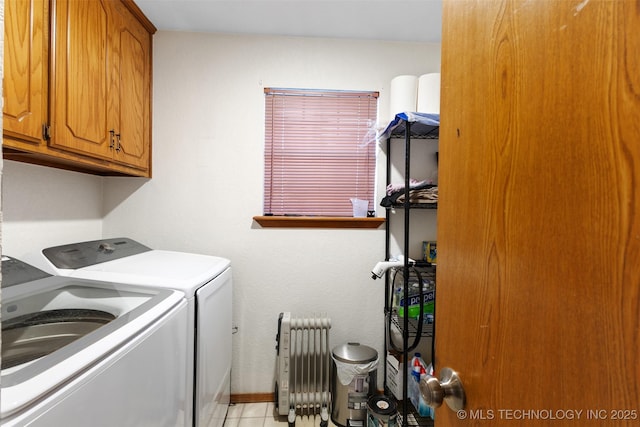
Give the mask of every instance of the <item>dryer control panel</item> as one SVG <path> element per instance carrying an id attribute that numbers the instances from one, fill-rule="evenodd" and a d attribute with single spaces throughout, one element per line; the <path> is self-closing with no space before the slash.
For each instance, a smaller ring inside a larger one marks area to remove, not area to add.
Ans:
<path id="1" fill-rule="evenodd" d="M 73 269 L 77 269 L 142 253 L 152 250 L 150 248 L 131 239 L 127 238 L 113 238 L 82 242 L 47 248 L 42 251 L 45 256 L 56 268 Z"/>

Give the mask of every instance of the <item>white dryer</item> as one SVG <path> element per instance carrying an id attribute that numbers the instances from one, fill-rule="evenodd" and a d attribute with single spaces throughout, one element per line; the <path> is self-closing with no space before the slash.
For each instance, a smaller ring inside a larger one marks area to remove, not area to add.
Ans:
<path id="1" fill-rule="evenodd" d="M 2 359 L 0 403 L 0 426 L 83 427 L 134 427 L 183 426 L 181 411 L 186 395 L 183 372 L 169 370 L 186 364 L 186 357 L 166 343 L 174 339 L 176 346 L 186 346 L 186 339 L 178 335 L 187 325 L 187 304 L 183 293 L 173 290 L 52 276 L 16 259 L 2 257 Z"/>
<path id="2" fill-rule="evenodd" d="M 224 258 L 198 254 L 152 249 L 129 238 L 113 238 L 101 240 L 75 243 L 44 249 L 39 256 L 36 266 L 54 274 L 66 276 L 174 289 L 186 293 L 189 315 L 189 326 L 185 333 L 188 342 L 186 350 L 189 375 L 186 379 L 192 405 L 190 416 L 185 424 L 197 427 L 223 427 L 230 400 L 230 387 L 232 340 L 232 273 L 230 261 Z"/>

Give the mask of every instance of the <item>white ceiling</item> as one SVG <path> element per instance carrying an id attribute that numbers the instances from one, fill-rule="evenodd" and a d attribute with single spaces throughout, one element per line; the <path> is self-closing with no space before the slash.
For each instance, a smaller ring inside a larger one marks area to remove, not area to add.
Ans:
<path id="1" fill-rule="evenodd" d="M 442 0 L 235 0 L 135 0 L 136 3 L 159 30 L 206 32 L 240 34 L 346 38 L 396 41 L 441 42 L 441 24 Z"/>

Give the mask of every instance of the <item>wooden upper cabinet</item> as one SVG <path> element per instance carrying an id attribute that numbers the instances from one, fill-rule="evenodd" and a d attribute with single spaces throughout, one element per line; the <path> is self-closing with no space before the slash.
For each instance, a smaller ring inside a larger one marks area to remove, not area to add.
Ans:
<path id="1" fill-rule="evenodd" d="M 4 38 L 5 43 L 4 54 L 3 107 L 3 133 L 6 138 L 3 145 L 12 148 L 26 146 L 35 151 L 44 145 L 43 126 L 47 120 L 48 55 L 47 0 L 13 0 L 5 2 Z"/>
<path id="2" fill-rule="evenodd" d="M 119 24 L 115 30 L 116 45 L 121 49 L 118 53 L 119 65 L 115 79 L 111 79 L 118 85 L 119 112 L 118 119 L 118 136 L 114 160 L 144 169 L 148 169 L 150 157 L 150 131 L 151 47 L 151 34 L 122 3 L 117 3 L 116 8 Z"/>
<path id="3" fill-rule="evenodd" d="M 123 3 L 107 0 L 88 1 L 74 0 L 56 0 L 53 13 L 54 31 L 52 65 L 51 146 L 76 153 L 106 160 L 145 171 L 149 170 L 150 139 L 151 34 L 138 20 Z"/>
<path id="4" fill-rule="evenodd" d="M 5 3 L 4 35 L 3 126 L 3 157 L 9 159 L 103 175 L 151 176 L 151 64 L 152 35 L 156 30 L 132 0 L 10 0 Z"/>
<path id="5" fill-rule="evenodd" d="M 108 67 L 112 61 L 113 54 L 107 44 L 107 31 L 110 26 L 110 12 L 103 1 L 75 1 L 57 0 L 53 12 L 54 22 L 53 55 L 52 60 L 51 145 L 77 152 L 107 159 L 111 158 L 109 131 L 115 124 L 114 113 L 107 110 L 112 107 L 115 101 L 110 87 Z"/>

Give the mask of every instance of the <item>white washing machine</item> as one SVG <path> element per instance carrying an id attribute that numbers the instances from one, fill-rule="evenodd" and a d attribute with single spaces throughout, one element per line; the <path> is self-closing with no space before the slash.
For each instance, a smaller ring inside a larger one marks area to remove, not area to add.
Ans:
<path id="1" fill-rule="evenodd" d="M 188 301 L 189 326 L 184 332 L 187 338 L 188 375 L 186 379 L 192 405 L 186 424 L 196 427 L 223 427 L 230 400 L 230 387 L 232 340 L 232 271 L 229 259 L 205 255 L 152 249 L 128 238 L 114 238 L 102 240 L 76 243 L 44 249 L 39 256 L 36 266 L 57 275 L 168 288 L 184 292 Z"/>
<path id="2" fill-rule="evenodd" d="M 186 337 L 179 336 L 187 324 L 187 303 L 183 293 L 173 290 L 52 276 L 16 259 L 2 257 L 2 355 L 0 411 L 0 426 L 80 427 L 93 426 L 100 427 L 127 426 L 170 427 L 183 425 L 181 412 L 187 392 L 183 379 L 184 374 L 173 369 L 186 364 L 186 356 L 173 346 L 186 346 Z M 166 345 L 171 340 L 175 340 L 175 345 Z"/>

